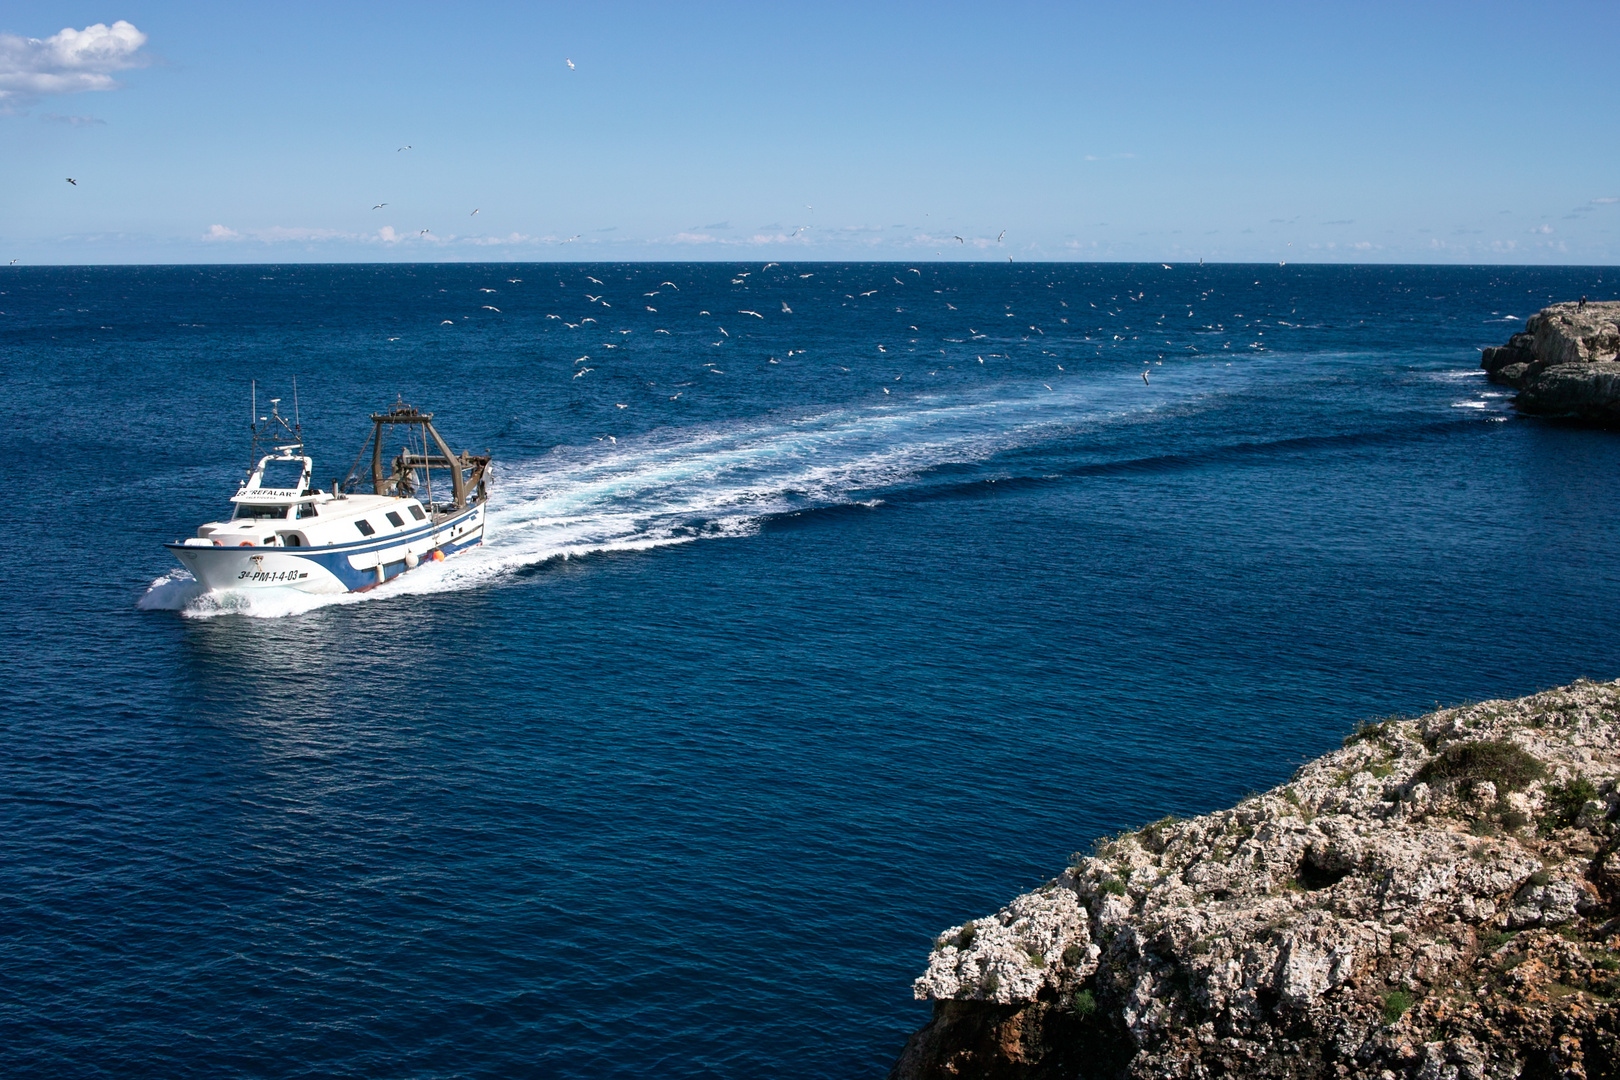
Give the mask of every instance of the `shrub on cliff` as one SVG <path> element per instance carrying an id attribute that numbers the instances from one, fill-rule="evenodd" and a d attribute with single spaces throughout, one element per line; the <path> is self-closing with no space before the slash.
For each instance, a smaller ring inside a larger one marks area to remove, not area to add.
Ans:
<path id="1" fill-rule="evenodd" d="M 1414 778 L 1430 785 L 1443 780 L 1469 786 L 1482 781 L 1491 781 L 1499 792 L 1519 791 L 1545 774 L 1545 767 L 1515 743 L 1503 740 L 1483 740 L 1453 744 L 1423 765 Z"/>
<path id="2" fill-rule="evenodd" d="M 1572 780 L 1549 789 L 1547 797 L 1547 824 L 1553 828 L 1566 828 L 1575 824 L 1587 802 L 1598 798 L 1599 792 L 1596 786 L 1583 777 L 1578 776 Z"/>

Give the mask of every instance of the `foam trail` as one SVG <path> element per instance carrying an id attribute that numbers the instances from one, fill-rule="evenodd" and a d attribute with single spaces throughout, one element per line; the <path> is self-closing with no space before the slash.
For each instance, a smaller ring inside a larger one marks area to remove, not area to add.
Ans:
<path id="1" fill-rule="evenodd" d="M 181 611 L 194 617 L 230 613 L 277 617 L 337 604 L 477 587 L 546 560 L 610 551 L 640 550 L 706 538 L 747 535 L 772 515 L 822 507 L 874 502 L 873 491 L 904 485 L 925 471 L 945 464 L 975 462 L 1105 422 L 1192 400 L 1232 381 L 1232 373 L 1169 378 L 1145 391 L 1132 374 L 1128 381 L 1075 380 L 1050 391 L 1005 386 L 997 396 L 972 400 L 921 397 L 877 406 L 840 408 L 792 419 L 773 418 L 704 428 L 669 431 L 612 444 L 559 448 L 542 458 L 513 463 L 496 473 L 485 544 L 443 562 L 427 564 L 362 594 L 317 597 L 286 588 L 195 594 L 183 600 L 172 575 L 155 582 L 139 606 Z"/>

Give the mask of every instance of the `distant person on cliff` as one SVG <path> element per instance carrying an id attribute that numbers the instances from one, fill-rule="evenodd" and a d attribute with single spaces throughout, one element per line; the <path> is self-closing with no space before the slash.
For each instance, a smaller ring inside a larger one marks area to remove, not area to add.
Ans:
<path id="1" fill-rule="evenodd" d="M 1587 303 L 1587 297 L 1583 294 L 1579 299 L 1577 311 L 1583 310 Z"/>

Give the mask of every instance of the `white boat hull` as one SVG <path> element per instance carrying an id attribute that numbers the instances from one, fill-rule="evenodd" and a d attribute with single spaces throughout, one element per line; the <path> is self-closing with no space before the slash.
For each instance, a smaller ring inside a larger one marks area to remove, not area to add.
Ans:
<path id="1" fill-rule="evenodd" d="M 425 562 L 482 543 L 485 526 L 484 506 L 480 504 L 450 519 L 403 533 L 360 543 L 316 547 L 252 546 L 232 547 L 178 543 L 166 545 L 186 569 L 209 591 L 290 588 L 314 594 L 334 594 L 367 590 Z"/>

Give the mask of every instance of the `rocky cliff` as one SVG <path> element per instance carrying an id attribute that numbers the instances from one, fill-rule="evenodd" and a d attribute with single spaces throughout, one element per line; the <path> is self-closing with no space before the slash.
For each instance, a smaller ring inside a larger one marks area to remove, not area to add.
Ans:
<path id="1" fill-rule="evenodd" d="M 1186 820 L 1166 819 L 1102 842 L 1055 879 L 990 916 L 951 927 L 938 936 L 914 994 L 935 1001 L 932 1021 L 909 1040 L 893 1079 L 1090 1077 L 1411 1078 L 1454 1080 L 1519 1077 L 1620 1078 L 1620 839 L 1613 819 L 1620 816 L 1620 684 L 1583 682 L 1523 699 L 1483 703 L 1367 725 L 1336 751 L 1301 768 L 1289 783 L 1220 812 Z"/>
<path id="2" fill-rule="evenodd" d="M 1484 349 L 1481 365 L 1492 381 L 1520 390 L 1514 405 L 1523 412 L 1545 415 L 1571 415 L 1608 424 L 1620 423 L 1620 309 L 1620 302 L 1566 303 L 1550 306 L 1528 320 L 1525 331 L 1512 336 L 1508 345 Z"/>

